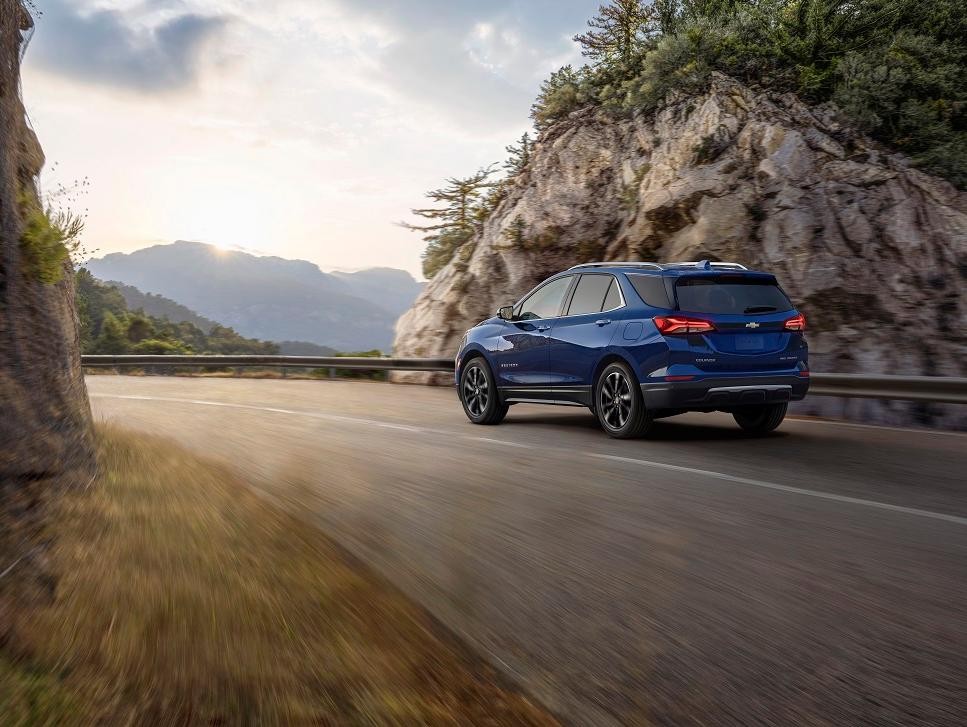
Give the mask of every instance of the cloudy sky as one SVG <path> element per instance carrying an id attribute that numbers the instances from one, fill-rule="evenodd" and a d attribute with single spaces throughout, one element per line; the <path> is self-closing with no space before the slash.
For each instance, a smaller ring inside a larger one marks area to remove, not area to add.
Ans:
<path id="1" fill-rule="evenodd" d="M 528 110 L 542 78 L 562 64 L 581 60 L 571 37 L 597 9 L 595 0 L 34 0 L 40 13 L 24 65 L 24 99 L 48 158 L 45 188 L 87 176 L 90 190 L 74 204 L 89 211 L 85 244 L 102 252 L 126 251 L 181 238 L 314 261 L 325 269 L 387 265 L 419 271 L 420 236 L 395 226 L 428 190 L 450 175 L 462 175 L 504 157 L 504 147 L 529 128 Z"/>

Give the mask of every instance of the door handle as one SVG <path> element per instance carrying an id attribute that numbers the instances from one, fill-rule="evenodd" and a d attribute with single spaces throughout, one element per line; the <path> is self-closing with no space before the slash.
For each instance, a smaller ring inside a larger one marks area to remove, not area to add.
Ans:
<path id="1" fill-rule="evenodd" d="M 612 321 L 609 319 L 601 319 L 594 322 L 598 326 L 604 326 L 610 324 Z"/>
<path id="2" fill-rule="evenodd" d="M 538 326 L 537 329 L 539 332 L 543 332 L 549 330 L 551 326 L 549 325 L 541 325 L 543 326 Z"/>

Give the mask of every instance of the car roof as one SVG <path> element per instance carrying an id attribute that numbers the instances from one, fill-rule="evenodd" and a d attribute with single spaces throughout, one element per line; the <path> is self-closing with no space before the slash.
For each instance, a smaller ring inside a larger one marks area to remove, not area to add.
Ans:
<path id="1" fill-rule="evenodd" d="M 706 273 L 721 273 L 725 272 L 748 273 L 755 275 L 772 275 L 761 271 L 750 270 L 743 265 L 732 262 L 721 262 L 704 260 L 696 262 L 679 262 L 663 263 L 641 262 L 593 262 L 576 265 L 568 269 L 566 273 L 587 272 L 632 273 L 640 273 L 670 276 L 692 275 Z"/>

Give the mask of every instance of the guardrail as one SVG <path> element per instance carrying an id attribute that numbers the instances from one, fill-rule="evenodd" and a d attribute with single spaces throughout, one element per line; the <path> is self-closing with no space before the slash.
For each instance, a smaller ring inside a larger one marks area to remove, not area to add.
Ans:
<path id="1" fill-rule="evenodd" d="M 204 368 L 271 367 L 296 368 L 332 368 L 337 369 L 451 372 L 455 369 L 453 359 L 406 359 L 363 357 L 326 357 L 259 355 L 215 356 L 195 355 L 84 355 L 81 364 L 86 367 L 102 367 L 115 368 L 144 366 L 182 368 L 191 367 Z"/>
<path id="2" fill-rule="evenodd" d="M 833 396 L 857 398 L 891 399 L 900 400 L 966 404 L 967 400 L 967 378 L 881 375 L 839 374 L 824 374 L 812 373 L 809 396 Z"/>
<path id="3" fill-rule="evenodd" d="M 84 355 L 82 359 L 82 366 L 90 367 L 123 368 L 127 367 L 216 368 L 265 367 L 390 371 L 453 372 L 454 366 L 453 359 L 410 359 L 355 357 L 324 357 L 257 355 L 222 356 L 146 355 L 114 356 L 108 355 Z M 810 396 L 827 396 L 967 404 L 967 378 L 909 376 L 811 373 Z"/>

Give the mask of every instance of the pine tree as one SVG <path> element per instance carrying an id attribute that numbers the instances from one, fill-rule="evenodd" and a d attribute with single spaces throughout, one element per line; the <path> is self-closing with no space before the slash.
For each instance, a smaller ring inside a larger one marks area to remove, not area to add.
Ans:
<path id="1" fill-rule="evenodd" d="M 443 207 L 412 209 L 413 214 L 434 222 L 428 225 L 416 225 L 409 223 L 400 223 L 406 229 L 429 233 L 423 239 L 428 243 L 423 258 L 423 272 L 429 279 L 451 260 L 457 249 L 471 239 L 482 223 L 481 198 L 485 190 L 494 185 L 487 180 L 495 172 L 492 164 L 465 178 L 450 178 L 445 181 L 445 187 L 427 192 L 425 196 L 436 203 L 443 203 Z"/>
<path id="2" fill-rule="evenodd" d="M 504 164 L 504 168 L 509 176 L 517 176 L 526 168 L 530 160 L 533 147 L 533 143 L 529 133 L 524 133 L 520 139 L 517 145 L 513 144 L 505 147 L 510 156 Z"/>
<path id="3" fill-rule="evenodd" d="M 656 35 L 659 31 L 658 15 L 651 5 L 643 0 L 614 0 L 609 4 L 600 6 L 597 15 L 588 21 L 589 30 L 583 34 L 576 35 L 573 39 L 582 46 L 583 55 L 596 61 L 608 63 L 617 61 L 627 68 L 633 59 L 643 48 L 646 40 Z"/>

